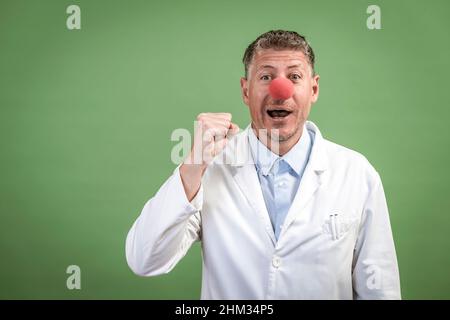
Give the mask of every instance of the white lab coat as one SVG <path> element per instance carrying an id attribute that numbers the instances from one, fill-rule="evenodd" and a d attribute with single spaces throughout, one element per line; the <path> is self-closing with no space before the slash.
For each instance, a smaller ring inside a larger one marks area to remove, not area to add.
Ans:
<path id="1" fill-rule="evenodd" d="M 168 273 L 187 252 L 194 241 L 201 240 L 203 262 L 201 299 L 401 299 L 398 268 L 385 197 L 381 181 L 377 172 L 361 154 L 324 139 L 315 125 L 308 120 L 305 127 L 315 134 L 313 148 L 296 196 L 287 215 L 278 241 L 276 241 L 249 147 L 248 134 L 249 127 L 237 135 L 206 170 L 198 193 L 191 203 L 187 200 L 177 166 L 172 175 L 146 204 L 128 234 L 126 242 L 126 258 L 131 269 L 137 274 L 143 276 L 153 276 Z"/>

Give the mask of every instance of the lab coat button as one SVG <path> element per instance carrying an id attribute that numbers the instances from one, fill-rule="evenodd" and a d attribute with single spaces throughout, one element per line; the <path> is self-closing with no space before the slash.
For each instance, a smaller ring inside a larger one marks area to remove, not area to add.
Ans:
<path id="1" fill-rule="evenodd" d="M 280 265 L 280 258 L 275 256 L 276 257 L 273 257 L 272 261 L 272 265 L 276 268 L 278 268 Z"/>

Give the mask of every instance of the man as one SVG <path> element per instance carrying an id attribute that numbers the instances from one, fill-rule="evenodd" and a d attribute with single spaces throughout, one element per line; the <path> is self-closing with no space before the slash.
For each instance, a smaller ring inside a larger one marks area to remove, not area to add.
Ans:
<path id="1" fill-rule="evenodd" d="M 278 30 L 268 32 L 257 38 L 247 49 L 244 56 L 245 77 L 240 80 L 243 100 L 250 110 L 251 125 L 237 135 L 238 127 L 231 122 L 231 115 L 226 113 L 202 113 L 197 118 L 201 130 L 197 130 L 191 153 L 183 164 L 177 168 L 152 199 L 148 201 L 127 236 L 126 255 L 129 266 L 138 275 L 153 276 L 169 272 L 186 253 L 194 241 L 201 240 L 203 261 L 201 299 L 400 299 L 399 277 L 396 256 L 382 183 L 377 172 L 362 155 L 324 139 L 316 125 L 307 120 L 312 105 L 316 102 L 319 92 L 319 77 L 314 71 L 314 52 L 305 39 L 295 32 Z M 276 78 L 293 85 L 293 93 L 287 98 L 278 98 L 269 92 L 271 84 Z M 224 162 L 219 159 L 232 159 Z"/>

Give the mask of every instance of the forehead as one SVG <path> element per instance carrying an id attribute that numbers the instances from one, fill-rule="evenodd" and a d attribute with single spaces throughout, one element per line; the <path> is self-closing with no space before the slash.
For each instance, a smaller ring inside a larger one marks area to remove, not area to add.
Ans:
<path id="1" fill-rule="evenodd" d="M 252 60 L 251 64 L 251 68 L 254 70 L 262 69 L 266 66 L 271 66 L 277 68 L 286 68 L 290 66 L 297 65 L 302 69 L 306 70 L 308 65 L 308 61 L 304 54 L 300 51 L 294 50 L 286 50 L 264 49 L 259 49 L 255 54 Z"/>

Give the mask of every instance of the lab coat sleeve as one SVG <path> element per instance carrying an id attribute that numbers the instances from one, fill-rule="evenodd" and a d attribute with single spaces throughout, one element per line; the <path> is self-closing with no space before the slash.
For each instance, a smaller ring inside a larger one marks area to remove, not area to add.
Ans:
<path id="1" fill-rule="evenodd" d="M 172 270 L 175 266 L 185 255 L 193 243 L 200 240 L 201 234 L 201 218 L 200 213 L 203 201 L 203 185 L 190 203 L 186 197 L 178 166 L 172 175 L 161 187 L 154 197 L 146 203 L 140 215 L 134 223 L 126 238 L 126 255 L 127 263 L 134 273 L 141 276 L 154 276 L 166 273 Z"/>
<path id="2" fill-rule="evenodd" d="M 354 299 L 401 299 L 400 282 L 396 254 L 389 218 L 388 210 L 382 183 L 378 173 L 375 172 L 373 182 L 363 209 L 359 231 L 354 253 L 352 276 L 354 295 Z"/>

